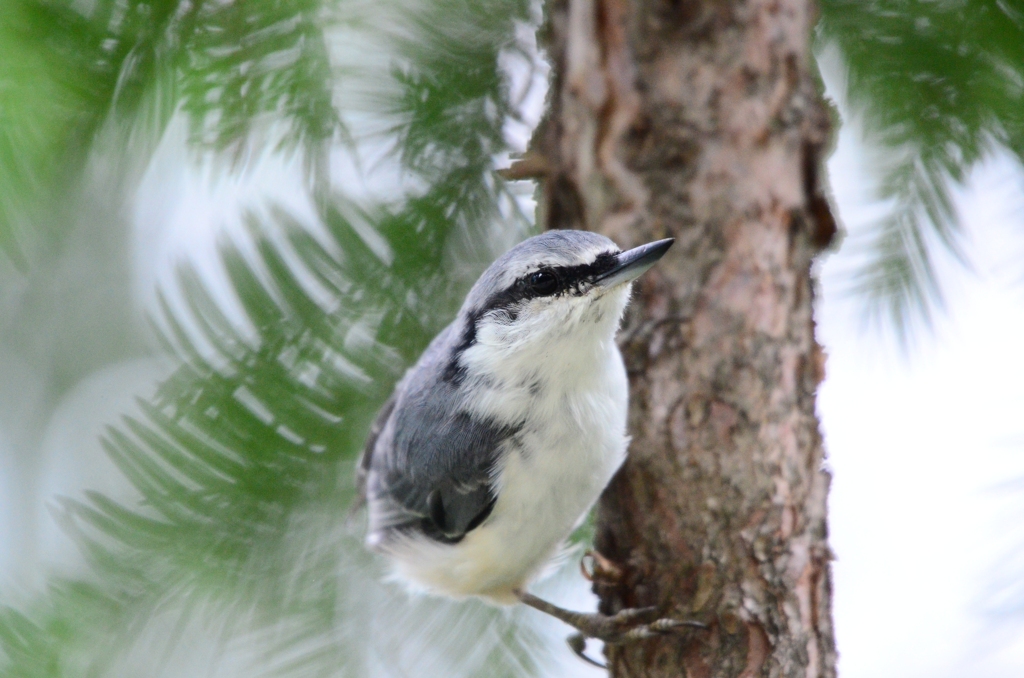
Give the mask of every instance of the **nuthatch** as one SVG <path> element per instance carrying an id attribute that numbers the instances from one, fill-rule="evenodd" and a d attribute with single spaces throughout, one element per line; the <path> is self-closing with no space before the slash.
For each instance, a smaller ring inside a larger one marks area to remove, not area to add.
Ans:
<path id="1" fill-rule="evenodd" d="M 609 239 L 587 231 L 550 231 L 524 241 L 496 260 L 473 286 L 455 320 L 434 339 L 414 367 L 407 372 L 377 417 L 358 467 L 358 479 L 368 507 L 368 546 L 390 558 L 395 576 L 419 590 L 455 597 L 475 596 L 500 604 L 522 602 L 562 619 L 580 631 L 569 641 L 581 656 L 585 636 L 613 642 L 646 637 L 687 623 L 663 619 L 641 625 L 655 610 L 625 610 L 614 616 L 569 612 L 524 591 L 586 515 L 626 456 L 628 383 L 615 335 L 630 296 L 632 281 L 653 266 L 673 244 L 668 238 L 623 252 Z"/>

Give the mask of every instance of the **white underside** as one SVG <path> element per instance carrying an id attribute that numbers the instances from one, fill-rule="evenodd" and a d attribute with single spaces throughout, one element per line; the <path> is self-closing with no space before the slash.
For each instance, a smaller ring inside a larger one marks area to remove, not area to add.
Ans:
<path id="1" fill-rule="evenodd" d="M 624 364 L 612 337 L 629 293 L 625 286 L 610 292 L 577 315 L 575 311 L 534 350 L 524 350 L 518 338 L 499 328 L 483 333 L 465 358 L 472 374 L 487 373 L 491 386 L 481 386 L 468 406 L 480 414 L 505 422 L 526 421 L 496 478 L 498 498 L 490 517 L 457 544 L 446 545 L 424 538 L 408 538 L 387 545 L 395 576 L 415 590 L 451 596 L 479 596 L 498 603 L 514 603 L 514 592 L 536 577 L 582 520 L 625 458 L 628 387 Z"/>

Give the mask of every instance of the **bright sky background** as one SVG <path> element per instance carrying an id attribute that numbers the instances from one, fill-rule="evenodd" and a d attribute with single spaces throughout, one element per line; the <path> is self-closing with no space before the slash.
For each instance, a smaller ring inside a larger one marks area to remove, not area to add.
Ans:
<path id="1" fill-rule="evenodd" d="M 835 584 L 835 613 L 842 678 L 1017 678 L 1024 674 L 1024 472 L 1024 198 L 1021 169 L 1005 157 L 996 157 L 973 175 L 968 189 L 957 196 L 974 271 L 969 274 L 947 259 L 939 268 L 947 290 L 948 308 L 931 334 L 923 331 L 905 353 L 887 333 L 865 328 L 858 300 L 846 296 L 850 255 L 842 252 L 823 261 L 817 319 L 820 340 L 828 351 L 828 374 L 819 394 L 819 406 L 833 480 L 830 502 Z M 856 120 L 847 120 L 828 166 L 841 220 L 855 234 L 885 210 L 872 199 L 871 155 L 860 142 Z M 1016 611 L 1005 593 L 1017 581 Z"/>

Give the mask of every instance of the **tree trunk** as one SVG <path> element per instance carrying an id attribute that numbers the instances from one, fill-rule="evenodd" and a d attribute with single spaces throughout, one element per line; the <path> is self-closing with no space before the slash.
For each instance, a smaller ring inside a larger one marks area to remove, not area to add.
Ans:
<path id="1" fill-rule="evenodd" d="M 554 0 L 548 6 L 548 49 L 555 68 L 550 110 L 534 141 L 546 169 L 541 205 L 548 228 L 590 228 L 612 237 L 624 248 L 672 235 L 677 241 L 664 260 L 641 280 L 621 340 L 631 378 L 630 455 L 599 504 L 596 548 L 621 568 L 621 576 L 596 579 L 602 612 L 651 605 L 676 618 L 705 620 L 710 630 L 606 648 L 612 676 L 791 676 L 831 678 L 835 673 L 826 506 L 828 480 L 815 413 L 815 389 L 823 377 L 824 357 L 813 336 L 811 258 L 830 243 L 835 227 L 816 180 L 829 123 L 817 89 L 808 45 L 815 12 L 810 0 Z"/>

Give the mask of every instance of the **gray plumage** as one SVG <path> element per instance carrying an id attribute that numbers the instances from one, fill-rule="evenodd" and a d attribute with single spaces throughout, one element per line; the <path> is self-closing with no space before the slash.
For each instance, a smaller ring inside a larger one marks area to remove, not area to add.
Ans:
<path id="1" fill-rule="evenodd" d="M 604 236 L 582 231 L 551 231 L 518 244 L 488 267 L 471 289 L 456 319 L 431 342 L 424 354 L 399 385 L 378 416 L 374 428 L 380 431 L 369 440 L 359 465 L 365 474 L 365 492 L 390 504 L 390 510 L 370 514 L 371 540 L 383 539 L 383 529 L 422 530 L 425 535 L 443 541 L 457 541 L 484 519 L 493 506 L 492 475 L 506 444 L 521 426 L 482 421 L 465 412 L 458 388 L 464 378 L 458 358 L 475 341 L 475 324 L 486 312 L 509 313 L 517 301 L 514 283 L 525 271 L 541 262 L 549 266 L 571 267 L 579 263 L 573 255 L 589 244 L 614 255 L 620 249 Z"/>
<path id="2" fill-rule="evenodd" d="M 459 328 L 454 322 L 439 334 L 381 411 L 380 434 L 364 452 L 362 466 L 367 472 L 367 494 L 377 499 L 380 507 L 370 515 L 371 540 L 382 540 L 387 530 L 421 531 L 425 536 L 444 542 L 455 542 L 483 520 L 493 504 L 490 480 L 503 443 L 516 433 L 516 428 L 473 418 L 463 409 L 454 381 L 444 375 L 450 368 L 450 356 L 459 341 Z"/>
<path id="3" fill-rule="evenodd" d="M 612 337 L 629 296 L 629 282 L 652 265 L 672 243 L 664 241 L 623 253 L 609 238 L 583 231 L 551 231 L 522 242 L 494 262 L 473 286 L 455 320 L 436 337 L 381 410 L 372 429 L 358 467 L 358 484 L 368 506 L 368 545 L 390 556 L 403 577 L 431 591 L 455 595 L 478 595 L 509 603 L 511 592 L 535 574 L 596 498 L 625 455 L 626 375 Z"/>

